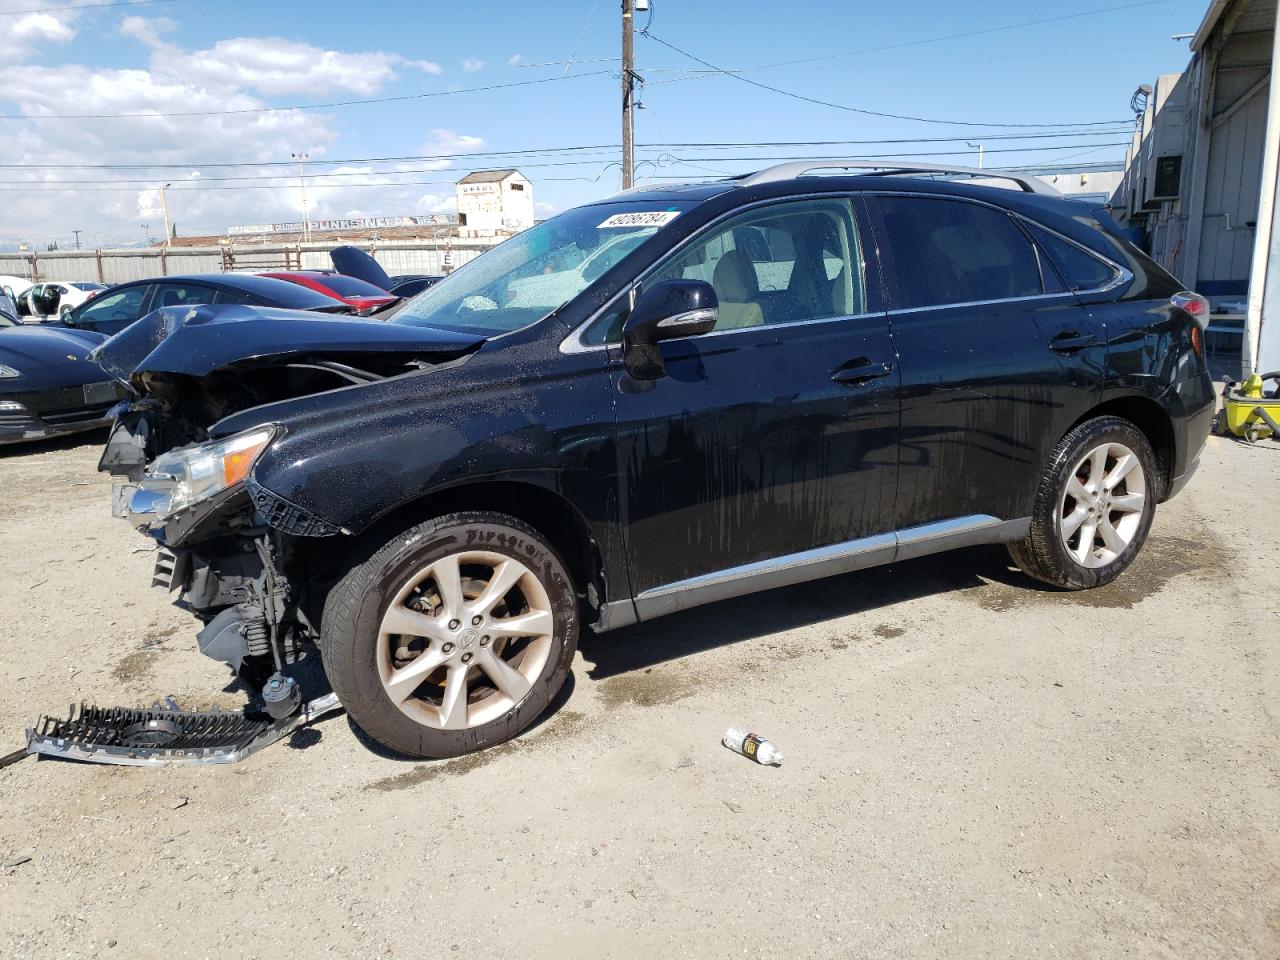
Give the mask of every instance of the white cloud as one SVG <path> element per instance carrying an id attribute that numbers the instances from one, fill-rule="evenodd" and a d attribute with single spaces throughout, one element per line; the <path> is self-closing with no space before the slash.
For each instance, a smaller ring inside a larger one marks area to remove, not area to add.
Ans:
<path id="1" fill-rule="evenodd" d="M 486 64 L 485 60 L 473 58 L 467 58 L 462 61 L 462 67 L 465 73 L 474 73 L 483 69 Z"/>
<path id="2" fill-rule="evenodd" d="M 455 154 L 478 150 L 485 145 L 485 141 L 479 137 L 463 134 L 459 134 L 451 130 L 440 128 L 433 128 L 428 139 L 422 149 L 423 155 Z"/>
<path id="3" fill-rule="evenodd" d="M 136 39 L 149 46 L 161 44 L 160 34 L 173 32 L 177 26 L 176 22 L 169 18 L 161 16 L 149 18 L 138 16 L 129 16 L 124 18 L 119 27 L 119 34 Z"/>
<path id="4" fill-rule="evenodd" d="M 67 22 L 49 13 L 29 13 L 18 18 L 6 32 L 6 41 L 66 43 L 74 37 L 75 32 Z"/>
<path id="5" fill-rule="evenodd" d="M 515 53 L 506 60 L 506 66 L 513 67 L 520 65 L 523 59 L 521 53 Z"/>
<path id="6" fill-rule="evenodd" d="M 541 218 L 549 217 L 559 212 L 559 207 L 549 202 L 538 201 L 534 203 L 535 214 Z"/>
<path id="7" fill-rule="evenodd" d="M 210 49 L 189 51 L 167 44 L 152 44 L 151 68 L 157 75 L 182 79 L 195 85 L 250 88 L 264 95 L 316 93 L 340 89 L 370 96 L 395 77 L 395 67 L 403 61 L 398 55 L 384 52 L 350 53 L 322 49 L 306 43 L 278 38 L 241 37 L 219 41 Z"/>
<path id="8" fill-rule="evenodd" d="M 161 234 L 160 185 L 171 182 L 167 206 L 180 235 L 220 233 L 229 225 L 301 219 L 301 195 L 294 167 L 121 170 L 55 169 L 56 164 L 180 164 L 188 162 L 287 161 L 294 150 L 308 152 L 308 201 L 313 218 L 342 217 L 354 210 L 380 216 L 452 209 L 454 173 L 436 173 L 457 164 L 448 159 L 406 161 L 373 173 L 363 166 L 336 167 L 319 164 L 339 140 L 335 118 L 316 111 L 291 110 L 230 114 L 208 111 L 255 110 L 274 105 L 263 97 L 282 94 L 308 99 L 334 89 L 369 95 L 407 69 L 434 75 L 443 69 L 429 61 L 408 60 L 392 53 L 325 50 L 305 43 L 267 38 L 233 38 L 190 52 L 170 42 L 171 22 L 161 17 L 127 17 L 120 21 L 119 32 L 146 45 L 147 68 L 111 69 L 77 65 L 0 64 L 0 97 L 30 118 L 74 114 L 139 114 L 143 116 L 16 123 L 6 129 L 5 163 L 43 165 L 11 177 L 31 180 L 32 188 L 0 190 L 0 244 L 21 240 L 42 244 L 81 227 L 90 243 L 137 242 L 144 221 L 156 237 Z M 419 134 L 420 154 L 460 155 L 484 148 L 483 138 L 451 129 L 433 128 Z M 121 185 L 74 185 L 66 181 L 119 179 Z M 270 176 L 260 188 L 246 189 L 253 181 L 226 178 Z"/>

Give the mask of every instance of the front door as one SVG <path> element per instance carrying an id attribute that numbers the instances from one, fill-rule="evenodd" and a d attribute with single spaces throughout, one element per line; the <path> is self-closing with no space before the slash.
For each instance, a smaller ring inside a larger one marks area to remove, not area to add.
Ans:
<path id="1" fill-rule="evenodd" d="M 654 381 L 634 381 L 615 357 L 613 364 L 622 499 L 633 590 L 640 618 L 707 601 L 892 557 L 892 508 L 898 426 L 897 371 L 886 319 L 864 281 L 862 248 L 851 202 L 846 198 L 821 198 L 762 205 L 706 229 L 648 274 L 642 284 L 686 277 L 711 282 L 719 299 L 719 321 L 713 333 L 661 343 L 666 375 Z"/>
<path id="2" fill-rule="evenodd" d="M 1098 402 L 1106 350 L 1100 324 L 1077 302 L 1018 221 L 1001 208 L 956 198 L 890 194 L 868 197 L 874 228 L 885 260 L 890 322 L 902 367 L 902 424 L 896 520 L 906 557 L 916 528 L 931 537 L 940 523 L 958 521 L 958 534 L 1002 521 L 1013 527 L 1030 515 L 1040 474 L 1048 454 L 1078 416 Z"/>

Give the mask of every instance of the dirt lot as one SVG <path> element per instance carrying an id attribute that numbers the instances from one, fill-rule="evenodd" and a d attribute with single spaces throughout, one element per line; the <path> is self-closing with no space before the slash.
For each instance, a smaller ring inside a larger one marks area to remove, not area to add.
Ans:
<path id="1" fill-rule="evenodd" d="M 974 549 L 726 603 L 585 642 L 560 709 L 516 743 L 456 761 L 420 764 L 379 755 L 340 716 L 231 768 L 144 770 L 28 760 L 0 772 L 0 865 L 0 893 L 0 957 L 548 956 L 1039 957 L 1280 957 L 1280 736 L 1275 605 L 1280 448 L 1211 440 L 1200 475 L 1184 495 L 1159 510 L 1150 543 L 1136 568 L 1111 587 L 1072 596 L 1042 590 L 1010 570 L 1003 549 Z M 139 704 L 171 693 L 188 706 L 241 702 L 222 668 L 196 654 L 192 621 L 147 587 L 151 559 L 138 536 L 108 515 L 108 483 L 94 472 L 96 444 L 68 442 L 0 453 L 0 690 L 0 751 L 19 747 L 24 725 L 75 700 Z M 762 769 L 718 746 L 722 731 L 739 721 L 771 736 L 788 755 L 782 769 Z"/>

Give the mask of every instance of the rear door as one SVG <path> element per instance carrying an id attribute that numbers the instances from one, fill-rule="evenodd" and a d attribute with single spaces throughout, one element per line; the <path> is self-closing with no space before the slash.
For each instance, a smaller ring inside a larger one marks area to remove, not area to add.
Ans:
<path id="1" fill-rule="evenodd" d="M 888 559 L 893 555 L 892 510 L 898 424 L 897 374 L 887 322 L 875 296 L 868 299 L 860 237 L 849 198 L 825 197 L 764 204 L 706 228 L 645 276 L 641 285 L 685 277 L 711 282 L 719 299 L 719 322 L 713 333 L 661 343 L 667 375 L 652 381 L 634 381 L 616 359 L 613 363 L 624 518 L 637 611 L 642 618 L 699 602 L 812 576 L 815 564 L 849 565 L 850 557 Z"/>
<path id="2" fill-rule="evenodd" d="M 1075 420 L 1099 399 L 1106 348 L 1101 328 L 1060 280 L 1018 220 L 999 207 L 962 198 L 894 193 L 867 197 L 885 264 L 890 323 L 902 370 L 902 412 L 898 496 L 895 514 L 905 549 L 913 540 L 910 528 L 943 521 L 980 526 L 997 521 L 1017 521 L 1030 515 L 1036 487 L 1047 454 Z"/>

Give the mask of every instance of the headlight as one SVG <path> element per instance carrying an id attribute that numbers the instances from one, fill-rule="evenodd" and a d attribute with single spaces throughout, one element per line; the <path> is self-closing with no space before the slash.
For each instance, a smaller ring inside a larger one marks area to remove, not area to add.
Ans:
<path id="1" fill-rule="evenodd" d="M 257 458 L 274 437 L 274 428 L 263 428 L 234 436 L 225 440 L 163 454 L 149 466 L 146 479 L 139 485 L 142 490 L 160 495 L 167 494 L 167 502 L 154 502 L 155 513 L 163 519 L 200 501 L 237 485 L 246 479 Z"/>
<path id="2" fill-rule="evenodd" d="M 0 364 L 0 379 L 10 379 L 19 378 L 22 374 L 17 370 L 4 364 Z"/>

